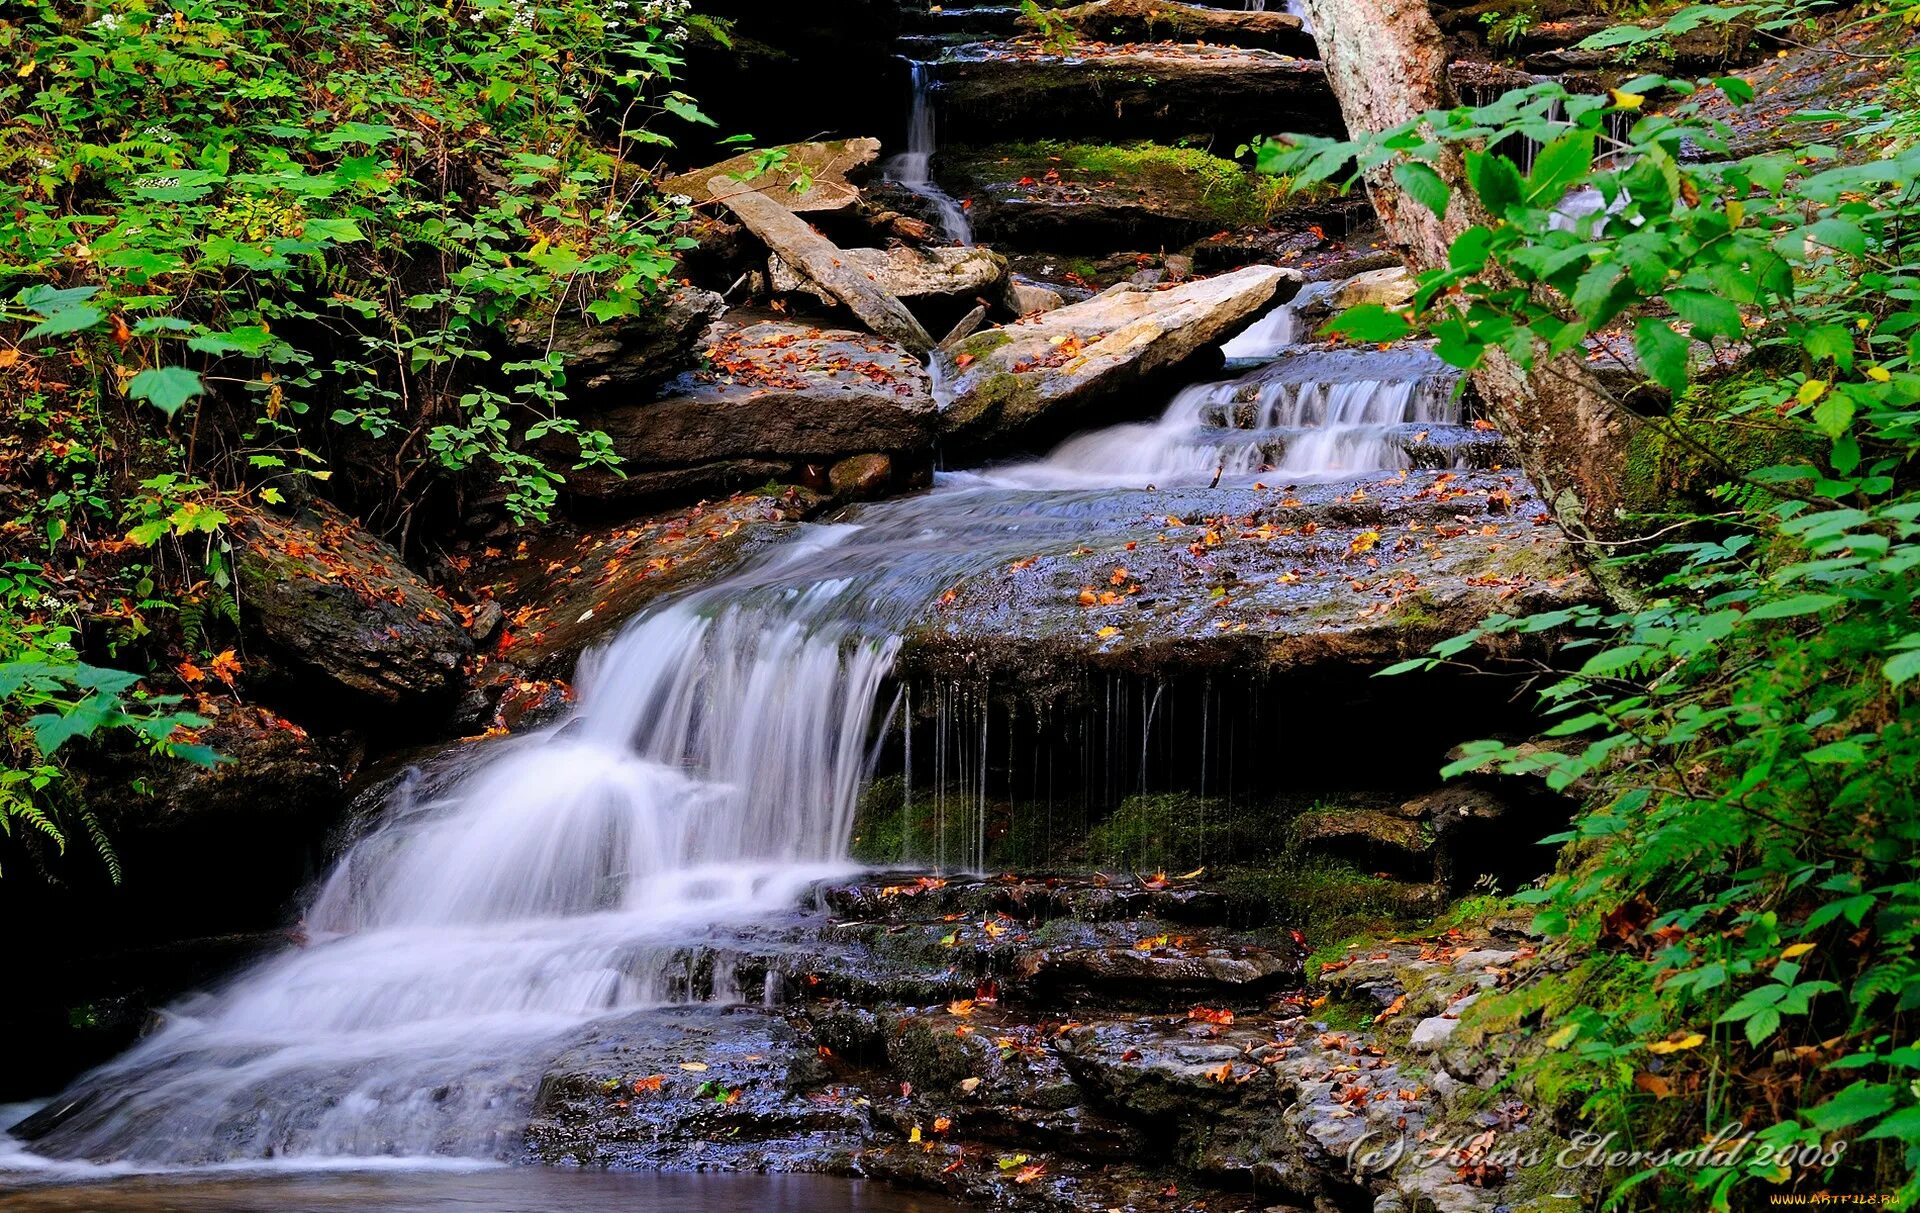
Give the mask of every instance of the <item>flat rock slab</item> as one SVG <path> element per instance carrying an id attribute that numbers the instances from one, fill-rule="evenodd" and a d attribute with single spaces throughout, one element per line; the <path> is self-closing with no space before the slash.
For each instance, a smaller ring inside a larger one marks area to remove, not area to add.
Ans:
<path id="1" fill-rule="evenodd" d="M 802 475 L 812 466 L 823 483 L 828 466 L 849 455 L 877 453 L 891 456 L 899 475 L 910 478 L 925 470 L 930 459 L 936 413 L 928 379 L 920 361 L 887 339 L 860 332 L 738 316 L 725 319 L 709 331 L 698 354 L 706 369 L 681 375 L 664 386 L 655 397 L 602 408 L 582 420 L 608 434 L 625 462 L 625 477 L 593 469 L 569 472 L 567 491 L 579 498 L 606 503 L 637 503 L 664 497 L 711 495 Z"/>
<path id="2" fill-rule="evenodd" d="M 1299 17 L 1282 11 L 1231 11 L 1167 0 L 1093 0 L 1055 11 L 1053 18 L 1070 24 L 1083 41 L 1125 44 L 1167 39 L 1244 48 L 1267 49 L 1313 58 L 1317 49 Z M 1022 26 L 1033 31 L 1036 22 L 1023 16 Z"/>
<path id="3" fill-rule="evenodd" d="M 935 67 L 944 141 L 978 143 L 1020 138 L 1112 137 L 1168 141 L 1187 136 L 1211 136 L 1215 144 L 1229 147 L 1252 136 L 1282 129 L 1333 135 L 1343 131 L 1338 108 L 1319 62 L 1262 51 L 1168 43 L 1078 46 L 1066 55 L 1053 55 L 1032 44 L 975 43 L 959 48 Z"/>
<path id="4" fill-rule="evenodd" d="M 1002 248 L 1105 254 L 1117 249 L 1178 248 L 1203 237 L 1264 219 L 1256 202 L 1256 183 L 1250 174 L 1197 171 L 1205 161 L 1196 156 L 1183 162 L 1178 152 L 1129 147 L 1105 156 L 1106 147 L 1042 142 L 943 150 L 938 159 L 938 175 L 952 192 L 971 201 L 969 216 L 977 237 Z"/>
<path id="5" fill-rule="evenodd" d="M 1090 492 L 1085 526 L 1072 549 L 1038 550 L 1006 567 L 961 581 L 910 637 L 902 662 L 941 675 L 971 671 L 1020 680 L 1063 664 L 1110 671 L 1178 668 L 1297 669 L 1321 663 L 1384 663 L 1415 655 L 1496 612 L 1522 614 L 1596 599 L 1597 592 L 1529 484 L 1516 473 L 1413 471 L 1319 484 L 1256 483 L 1236 487 Z"/>
<path id="6" fill-rule="evenodd" d="M 695 204 L 713 203 L 740 191 L 760 192 L 796 214 L 847 209 L 859 200 L 860 191 L 847 180 L 847 174 L 872 162 L 878 155 L 882 144 L 872 137 L 790 144 L 767 151 L 786 153 L 778 168 L 756 174 L 755 169 L 763 153 L 750 151 L 710 166 L 670 178 L 660 183 L 662 193 L 685 196 Z M 725 190 L 715 191 L 712 183 L 717 176 L 730 182 Z M 808 188 L 793 189 L 805 179 Z"/>
<path id="7" fill-rule="evenodd" d="M 503 609 L 502 624 L 486 655 L 485 680 L 567 677 L 582 650 L 609 636 L 646 605 L 675 590 L 714 579 L 753 545 L 775 541 L 821 506 L 822 498 L 790 485 L 777 492 L 748 493 L 576 534 L 547 533 L 527 542 L 487 549 L 484 592 Z"/>
<path id="8" fill-rule="evenodd" d="M 1176 368 L 1224 341 L 1265 307 L 1287 278 L 1282 269 L 1256 266 L 1162 290 L 1121 285 L 1091 299 L 972 336 L 938 355 L 944 374 L 942 428 L 956 445 L 970 449 L 1009 442 L 1029 431 L 1058 432 L 1083 422 L 1096 404 Z"/>

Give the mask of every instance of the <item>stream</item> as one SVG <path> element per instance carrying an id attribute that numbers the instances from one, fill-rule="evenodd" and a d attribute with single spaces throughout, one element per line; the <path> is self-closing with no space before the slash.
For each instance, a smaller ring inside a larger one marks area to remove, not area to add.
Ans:
<path id="1" fill-rule="evenodd" d="M 1045 460 L 943 475 L 928 494 L 855 508 L 798 533 L 713 583 L 644 613 L 580 666 L 578 706 L 557 724 L 469 752 L 457 777 L 429 793 L 404 790 L 323 881 L 303 921 L 308 941 L 168 1010 L 161 1028 L 18 1125 L 15 1164 L 55 1160 L 125 1171 L 354 1159 L 517 1160 L 528 1110 L 546 1066 L 589 1023 L 607 1015 L 695 1000 L 721 1004 L 771 1000 L 773 989 L 743 989 L 721 963 L 696 987 L 686 965 L 688 944 L 786 914 L 818 883 L 855 873 L 847 853 L 855 802 L 874 762 L 876 725 L 889 715 L 889 672 L 905 624 L 958 577 L 1039 550 L 1069 546 L 1118 491 L 1243 480 L 1267 469 L 1298 479 L 1346 477 L 1406 464 L 1389 439 L 1398 427 L 1458 421 L 1446 372 L 1425 352 L 1309 352 L 1180 392 L 1157 422 L 1114 426 L 1069 440 Z M 446 1193 L 421 1194 L 397 1179 L 355 1179 L 381 1189 L 356 1208 L 440 1208 Z M 267 1192 L 251 1179 L 195 1190 L 194 1208 L 249 1208 Z M 164 1183 L 113 1207 L 172 1208 Z M 771 1207 L 811 1210 L 821 1198 L 796 1184 Z M 619 1185 L 611 1180 L 568 1201 L 591 1209 Z M 461 1177 L 467 1188 L 562 1181 Z"/>

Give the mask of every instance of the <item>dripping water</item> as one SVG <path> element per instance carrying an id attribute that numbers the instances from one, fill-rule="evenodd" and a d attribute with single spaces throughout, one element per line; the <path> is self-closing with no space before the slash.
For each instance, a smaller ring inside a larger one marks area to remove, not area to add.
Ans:
<path id="1" fill-rule="evenodd" d="M 911 100 L 906 150 L 889 161 L 886 169 L 888 178 L 925 200 L 933 207 L 944 237 L 963 245 L 973 244 L 973 233 L 964 208 L 935 182 L 931 174 L 931 160 L 937 148 L 936 123 L 931 66 L 925 62 L 908 60 L 911 86 Z"/>

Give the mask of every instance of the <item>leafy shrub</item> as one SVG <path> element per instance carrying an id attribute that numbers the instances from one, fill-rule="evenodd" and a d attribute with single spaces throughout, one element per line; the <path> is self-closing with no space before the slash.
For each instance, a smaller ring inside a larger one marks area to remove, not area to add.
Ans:
<path id="1" fill-rule="evenodd" d="M 1920 1203 L 1920 1053 L 1912 1024 L 1920 1003 L 1920 615 L 1920 486 L 1912 472 L 1920 441 L 1920 116 L 1910 107 L 1920 63 L 1907 28 L 1918 9 L 1906 3 L 1867 17 L 1890 26 L 1894 103 L 1802 115 L 1804 136 L 1743 155 L 1723 114 L 1753 102 L 1753 87 L 1737 77 L 1699 83 L 1644 76 L 1603 97 L 1539 85 L 1355 142 L 1306 139 L 1262 145 L 1266 166 L 1318 181 L 1348 170 L 1390 175 L 1416 204 L 1443 213 L 1455 187 L 1432 167 L 1447 150 L 1463 150 L 1466 182 L 1489 217 L 1452 240 L 1448 266 L 1423 274 L 1410 309 L 1356 308 L 1331 326 L 1358 341 L 1432 334 L 1441 358 L 1471 369 L 1495 349 L 1528 368 L 1604 332 L 1626 333 L 1639 370 L 1705 424 L 1765 423 L 1783 448 L 1818 457 L 1744 468 L 1703 450 L 1717 509 L 1656 519 L 1670 540 L 1624 560 L 1644 573 L 1629 605 L 1494 620 L 1398 670 L 1460 659 L 1475 642 L 1501 633 L 1561 631 L 1573 670 L 1548 671 L 1544 700 L 1562 749 L 1479 742 L 1449 772 L 1493 768 L 1595 793 L 1569 834 L 1563 873 L 1522 897 L 1574 958 L 1603 956 L 1611 978 L 1590 1005 L 1564 1005 L 1539 1026 L 1561 1084 L 1590 1092 L 1581 1111 L 1600 1127 L 1683 1147 L 1734 1120 L 1752 1145 L 1799 1152 L 1798 1171 L 1748 1154 L 1621 1175 L 1611 1203 L 1727 1208 L 1756 1184 L 1895 1192 L 1895 1208 Z M 1704 21 L 1766 15 L 1757 5 L 1688 7 L 1662 27 L 1610 39 L 1614 45 L 1684 32 Z M 1710 350 L 1751 370 L 1723 389 L 1705 383 Z M 1559 203 L 1577 188 L 1597 190 L 1600 206 L 1571 221 Z M 1502 151 L 1518 135 L 1540 146 L 1529 173 Z M 1688 438 L 1658 416 L 1641 419 L 1674 443 Z"/>
<path id="2" fill-rule="evenodd" d="M 571 443 L 576 466 L 615 464 L 609 441 L 564 412 L 565 371 L 557 354 L 501 359 L 507 320 L 571 306 L 604 321 L 650 307 L 680 250 L 685 201 L 661 197 L 643 160 L 666 141 L 647 127 L 659 113 L 706 121 L 672 85 L 684 0 L 458 0 L 429 6 L 357 0 L 115 0 L 94 4 L 26 0 L 0 15 L 0 330 L 0 401 L 36 497 L 5 531 L 15 570 L 0 603 L 0 709 L 9 748 L 0 765 L 4 814 L 61 843 L 60 810 L 91 826 L 61 778 L 63 744 L 96 734 L 129 733 L 166 752 L 207 759 L 182 733 L 195 719 L 139 690 L 140 674 L 86 665 L 73 648 L 141 664 L 167 641 L 212 649 L 214 633 L 238 623 L 226 525 L 235 510 L 284 501 L 294 486 L 328 480 L 330 453 L 352 453 L 359 497 L 403 521 L 432 487 L 479 485 L 520 521 L 546 518 L 567 461 L 548 452 Z M 55 623 L 47 605 L 84 596 L 102 605 L 85 636 L 71 607 Z M 176 611 L 178 627 L 156 637 L 151 617 Z"/>

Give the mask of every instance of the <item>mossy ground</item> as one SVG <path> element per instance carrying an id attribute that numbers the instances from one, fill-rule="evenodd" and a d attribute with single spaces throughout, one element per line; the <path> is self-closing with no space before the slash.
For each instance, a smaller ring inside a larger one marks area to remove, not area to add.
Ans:
<path id="1" fill-rule="evenodd" d="M 1817 463 L 1821 452 L 1809 442 L 1806 429 L 1775 425 L 1770 406 L 1783 397 L 1771 372 L 1757 370 L 1698 387 L 1666 415 L 1638 427 L 1629 446 L 1626 471 L 1628 507 L 1648 514 L 1707 503 L 1713 491 L 1759 468 L 1784 464 Z"/>
<path id="2" fill-rule="evenodd" d="M 1025 177 L 1044 180 L 1049 169 L 1058 172 L 1060 179 L 1090 186 L 1105 185 L 1140 194 L 1145 202 L 1205 211 L 1227 229 L 1262 225 L 1287 202 L 1289 184 L 1285 178 L 1257 174 L 1244 166 L 1201 149 L 1144 142 L 1113 144 L 1042 141 L 991 146 L 968 156 L 962 168 L 966 175 L 983 180 L 999 177 L 1015 180 Z"/>
<path id="3" fill-rule="evenodd" d="M 988 800 L 983 809 L 978 799 L 950 791 L 943 799 L 917 787 L 909 804 L 904 779 L 896 774 L 875 780 L 861 801 L 856 819 L 852 855 L 867 864 L 950 865 L 972 863 L 979 846 L 984 810 L 985 864 L 990 870 L 1079 869 L 1136 873 L 1205 871 L 1208 879 L 1246 908 L 1249 918 L 1293 926 L 1312 940 L 1346 939 L 1370 930 L 1388 934 L 1431 920 L 1443 908 L 1434 886 L 1379 877 L 1345 863 L 1304 852 L 1294 839 L 1292 825 L 1309 814 L 1338 811 L 1316 802 L 1240 804 L 1186 794 L 1152 794 L 1129 797 L 1109 813 L 1089 817 L 1081 807 Z"/>

